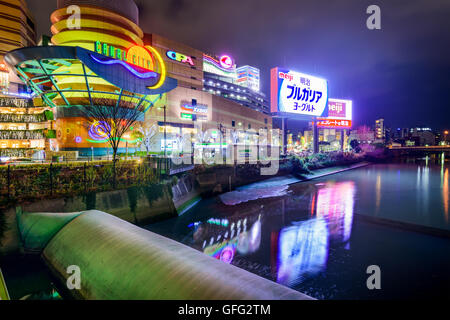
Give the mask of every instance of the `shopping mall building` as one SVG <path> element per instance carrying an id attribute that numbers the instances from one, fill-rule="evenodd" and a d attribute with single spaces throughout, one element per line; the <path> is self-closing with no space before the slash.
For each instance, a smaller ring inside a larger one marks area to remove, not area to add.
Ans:
<path id="1" fill-rule="evenodd" d="M 36 45 L 35 22 L 24 0 L 1 0 L 0 5 L 0 119 L 0 155 L 1 159 L 12 157 L 42 157 L 48 138 L 53 136 L 52 125 L 53 113 L 51 109 L 38 101 L 33 105 L 31 90 L 21 81 L 12 68 L 8 67 L 4 60 L 5 54 L 14 49 Z"/>
<path id="2" fill-rule="evenodd" d="M 33 92 L 33 101 L 23 100 L 28 107 L 19 110 L 10 105 L 8 110 L 18 115 L 22 112 L 47 115 L 38 119 L 42 134 L 37 141 L 27 145 L 30 150 L 44 149 L 47 157 L 56 153 L 64 154 L 68 157 L 104 156 L 111 152 L 104 129 L 105 124 L 100 121 L 87 121 L 80 108 L 117 105 L 120 109 L 138 105 L 144 107 L 136 124 L 121 139 L 119 152 L 147 151 L 156 155 L 176 148 L 183 136 L 190 134 L 194 137 L 194 142 L 213 146 L 223 144 L 243 144 L 255 134 L 243 132 L 248 130 L 273 129 L 267 101 L 260 91 L 258 68 L 250 66 L 237 67 L 233 58 L 227 55 L 216 56 L 155 34 L 147 33 L 139 27 L 139 11 L 133 0 L 57 0 L 57 10 L 51 14 L 51 43 L 34 46 L 35 37 L 33 20 L 22 0 L 0 1 L 0 6 L 11 8 L 11 20 L 18 21 L 17 30 L 22 40 L 12 41 L 13 35 L 3 31 L 0 43 L 11 79 L 15 76 L 18 84 L 22 80 Z M 8 130 L 33 130 L 37 127 L 32 117 L 9 117 L 10 121 L 23 120 L 22 126 L 10 126 Z M 222 141 L 227 129 L 236 132 L 233 141 Z M 201 141 L 201 133 L 210 130 L 213 134 L 205 141 Z M 0 129 L 0 149 L 4 146 L 2 133 Z M 6 144 L 8 151 L 18 145 Z M 14 42 L 15 46 L 8 46 L 9 42 Z M 143 146 L 142 141 L 148 142 Z"/>

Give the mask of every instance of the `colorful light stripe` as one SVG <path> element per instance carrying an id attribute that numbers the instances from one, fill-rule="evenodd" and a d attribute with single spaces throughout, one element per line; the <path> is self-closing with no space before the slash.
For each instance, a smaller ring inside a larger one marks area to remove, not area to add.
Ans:
<path id="1" fill-rule="evenodd" d="M 119 64 L 123 66 L 129 71 L 139 78 L 144 79 L 155 78 L 157 77 L 157 73 L 150 71 L 145 73 L 141 73 L 137 71 L 124 61 L 114 59 L 105 61 L 99 59 L 93 55 L 91 53 L 91 58 L 95 61 L 101 64 L 108 65 L 110 65 Z"/>

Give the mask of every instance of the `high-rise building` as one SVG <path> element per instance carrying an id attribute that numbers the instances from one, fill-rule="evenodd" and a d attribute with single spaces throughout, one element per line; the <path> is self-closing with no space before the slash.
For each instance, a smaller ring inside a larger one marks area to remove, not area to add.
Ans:
<path id="1" fill-rule="evenodd" d="M 256 92 L 260 92 L 260 70 L 257 68 L 251 66 L 245 65 L 247 66 L 243 66 L 236 69 L 237 77 L 236 83 L 241 86 L 248 88 Z"/>
<path id="2" fill-rule="evenodd" d="M 6 53 L 15 49 L 23 47 L 32 46 L 36 45 L 36 37 L 34 20 L 29 10 L 25 0 L 5 0 L 0 2 L 0 85 L 1 93 L 6 94 L 11 93 L 16 95 L 29 93 L 26 86 L 15 74 L 12 70 L 10 70 L 4 61 L 4 57 Z"/>
<path id="3" fill-rule="evenodd" d="M 384 140 L 386 136 L 385 133 L 384 119 L 382 118 L 375 121 L 375 138 L 379 140 Z"/>
<path id="4" fill-rule="evenodd" d="M 5 158 L 15 158 L 35 156 L 40 158 L 39 151 L 45 149 L 48 136 L 52 134 L 51 130 L 52 111 L 38 99 L 33 104 L 31 92 L 27 86 L 4 61 L 4 57 L 7 52 L 24 47 L 36 45 L 36 37 L 34 20 L 24 0 L 5 0 L 0 2 L 0 109 L 0 157 Z"/>

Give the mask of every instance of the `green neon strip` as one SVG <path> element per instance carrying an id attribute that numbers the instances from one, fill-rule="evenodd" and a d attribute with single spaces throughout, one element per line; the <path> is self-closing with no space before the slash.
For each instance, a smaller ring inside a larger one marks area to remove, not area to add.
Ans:
<path id="1" fill-rule="evenodd" d="M 98 144 L 102 143 L 106 143 L 110 140 L 107 139 L 103 140 L 95 140 L 87 139 L 85 140 L 91 143 L 95 143 Z M 135 143 L 141 141 L 143 140 L 139 138 L 134 140 L 125 140 L 127 139 L 120 138 L 120 141 L 125 142 L 131 143 Z"/>

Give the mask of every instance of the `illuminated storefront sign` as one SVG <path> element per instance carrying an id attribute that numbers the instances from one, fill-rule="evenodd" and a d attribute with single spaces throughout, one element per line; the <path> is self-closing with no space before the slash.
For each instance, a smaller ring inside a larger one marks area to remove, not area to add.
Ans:
<path id="1" fill-rule="evenodd" d="M 223 55 L 219 58 L 219 62 L 222 68 L 227 69 L 231 69 L 233 67 L 234 63 L 233 58 L 227 55 Z"/>
<path id="2" fill-rule="evenodd" d="M 318 119 L 317 124 L 318 127 L 333 128 L 351 128 L 352 126 L 352 121 L 350 120 L 329 119 L 324 120 Z"/>
<path id="3" fill-rule="evenodd" d="M 190 103 L 183 101 L 181 103 L 181 112 L 182 110 L 181 117 L 183 119 L 189 120 L 193 120 L 206 121 L 208 118 L 208 106 L 199 104 L 193 105 Z"/>
<path id="4" fill-rule="evenodd" d="M 352 101 L 348 100 L 332 99 L 330 98 L 328 102 L 328 117 L 322 118 L 318 118 L 318 123 L 316 124 L 320 127 L 337 128 L 352 128 Z"/>
<path id="5" fill-rule="evenodd" d="M 232 58 L 228 55 L 224 55 L 217 59 L 217 58 L 204 54 L 203 57 L 203 71 L 235 79 L 237 78 L 236 67 Z"/>
<path id="6" fill-rule="evenodd" d="M 154 71 L 155 63 L 153 59 L 152 55 L 145 47 L 135 46 L 130 47 L 126 52 L 123 50 L 114 47 L 105 43 L 101 43 L 99 40 L 95 44 L 95 51 L 100 54 L 119 60 L 126 62 L 133 65 L 144 69 Z"/>
<path id="7" fill-rule="evenodd" d="M 327 80 L 309 75 L 289 70 L 277 68 L 271 69 L 271 112 L 279 112 L 313 116 L 327 116 L 328 88 Z"/>
<path id="8" fill-rule="evenodd" d="M 166 77 L 166 68 L 161 56 L 152 46 L 132 46 L 126 51 L 117 48 L 106 43 L 95 41 L 95 52 L 97 53 L 115 59 L 113 60 L 103 60 L 91 54 L 91 58 L 98 63 L 107 65 L 120 64 L 136 76 L 142 79 L 157 78 L 158 74 L 155 72 L 158 68 L 160 75 L 159 81 L 153 86 L 148 89 L 156 89 L 160 87 L 164 84 Z M 142 69 L 148 72 L 141 72 Z"/>
<path id="9" fill-rule="evenodd" d="M 183 111 L 197 113 L 203 114 L 207 114 L 208 112 L 208 106 L 206 105 L 194 105 L 184 102 L 181 103 L 181 108 Z"/>
<path id="10" fill-rule="evenodd" d="M 186 63 L 192 66 L 194 66 L 194 63 L 192 57 L 179 53 L 172 51 L 167 51 L 166 53 L 167 57 L 171 59 L 179 62 Z"/>
<path id="11" fill-rule="evenodd" d="M 194 116 L 193 114 L 181 113 L 181 119 L 192 120 L 193 120 L 193 116 Z"/>

